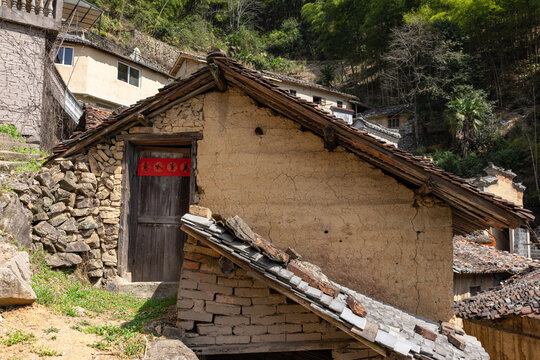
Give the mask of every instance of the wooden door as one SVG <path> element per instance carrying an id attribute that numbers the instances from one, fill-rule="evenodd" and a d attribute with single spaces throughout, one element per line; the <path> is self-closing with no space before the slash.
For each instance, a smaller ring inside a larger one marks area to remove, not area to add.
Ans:
<path id="1" fill-rule="evenodd" d="M 180 229 L 180 219 L 188 211 L 189 203 L 189 192 L 190 176 L 141 176 L 137 175 L 137 188 L 134 193 L 135 201 L 131 204 L 135 208 L 131 210 L 133 230 L 129 239 L 128 260 L 129 268 L 133 282 L 156 281 L 178 281 L 183 257 L 183 246 L 186 235 Z M 135 157 L 136 163 L 130 166 L 137 167 L 141 159 L 167 159 L 190 158 L 190 148 L 140 148 Z"/>

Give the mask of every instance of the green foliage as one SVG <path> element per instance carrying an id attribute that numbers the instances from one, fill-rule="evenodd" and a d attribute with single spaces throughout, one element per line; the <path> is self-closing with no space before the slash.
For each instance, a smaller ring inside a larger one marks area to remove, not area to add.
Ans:
<path id="1" fill-rule="evenodd" d="M 15 168 L 14 170 L 23 172 L 24 171 L 39 171 L 42 167 L 42 162 L 35 160 L 30 160 L 32 161 L 25 162 Z"/>
<path id="2" fill-rule="evenodd" d="M 34 349 L 32 352 L 36 353 L 40 357 L 59 356 L 62 356 L 63 354 L 55 350 L 48 348 L 43 348 L 36 350 Z"/>
<path id="3" fill-rule="evenodd" d="M 54 327 L 50 327 L 43 330 L 43 332 L 47 334 L 56 333 L 60 332 L 59 331 L 59 329 Z"/>
<path id="4" fill-rule="evenodd" d="M 35 341 L 35 336 L 34 334 L 30 332 L 26 332 L 22 330 L 18 330 L 10 331 L 9 331 L 6 337 L 2 338 L 1 343 L 7 346 L 12 346 L 18 344 L 26 344 Z"/>
<path id="5" fill-rule="evenodd" d="M 14 125 L 6 124 L 0 124 L 0 133 L 5 133 L 11 135 L 12 138 L 19 139 L 23 137 Z"/>
<path id="6" fill-rule="evenodd" d="M 498 134 L 495 116 L 493 112 L 493 104 L 487 98 L 487 94 L 482 90 L 475 89 L 471 86 L 466 85 L 455 88 L 455 98 L 446 104 L 447 109 L 446 112 L 454 138 L 460 149 L 463 156 L 466 156 L 473 146 L 476 149 L 493 141 Z"/>

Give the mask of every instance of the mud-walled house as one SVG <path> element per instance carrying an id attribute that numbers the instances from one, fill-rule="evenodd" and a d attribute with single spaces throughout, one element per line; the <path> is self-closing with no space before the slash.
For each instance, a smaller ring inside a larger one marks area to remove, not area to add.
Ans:
<path id="1" fill-rule="evenodd" d="M 158 94 L 120 111 L 56 147 L 50 163 L 50 182 L 55 201 L 67 205 L 54 215 L 43 206 L 44 215 L 35 221 L 35 241 L 49 241 L 56 252 L 51 256 L 61 264 L 68 249 L 88 251 L 88 273 L 96 283 L 129 282 L 136 284 L 174 282 L 178 292 L 178 331 L 190 345 L 206 356 L 275 351 L 323 351 L 322 358 L 338 346 L 345 350 L 360 344 L 365 354 L 347 359 L 398 354 L 444 358 L 484 358 L 485 354 L 474 339 L 446 327 L 438 334 L 436 320 L 449 321 L 453 315 L 452 236 L 489 226 L 517 228 L 534 219 L 529 211 L 476 189 L 462 179 L 433 166 L 431 162 L 387 145 L 269 82 L 262 74 L 245 68 L 218 52 L 208 55 L 207 64 L 185 79 L 178 79 L 161 89 Z M 275 261 L 262 246 L 236 243 L 245 238 L 212 222 L 193 225 L 189 238 L 180 228 L 190 205 L 208 208 L 225 220 L 238 215 L 258 237 L 246 235 L 249 242 L 260 237 L 267 248 L 288 249 L 303 256 L 300 268 L 316 268 L 316 280 L 289 274 L 291 259 Z M 49 236 L 51 221 L 65 232 Z M 213 230 L 226 242 L 214 245 Z M 355 305 L 354 298 L 367 310 L 367 315 Z M 61 237 L 66 246 L 54 246 Z M 271 276 L 278 282 L 262 282 Z M 346 304 L 350 292 L 357 294 Z"/>

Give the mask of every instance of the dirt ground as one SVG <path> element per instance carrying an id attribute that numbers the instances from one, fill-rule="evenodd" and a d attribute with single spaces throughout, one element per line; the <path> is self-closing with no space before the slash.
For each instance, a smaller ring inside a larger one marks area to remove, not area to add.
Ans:
<path id="1" fill-rule="evenodd" d="M 94 334 L 86 334 L 71 328 L 84 320 L 94 324 L 107 324 L 116 325 L 120 323 L 98 317 L 87 311 L 83 316 L 73 317 L 64 316 L 53 312 L 45 306 L 34 304 L 30 306 L 4 309 L 0 309 L 0 315 L 3 319 L 0 323 L 0 338 L 5 338 L 9 331 L 20 330 L 33 333 L 37 339 L 28 344 L 18 344 L 8 347 L 0 342 L 0 360 L 31 359 L 55 359 L 98 360 L 121 359 L 118 352 L 113 352 L 109 350 L 100 350 L 87 346 L 103 339 L 99 336 Z M 54 350 L 63 355 L 42 357 L 32 351 L 38 351 L 44 348 Z M 47 334 L 44 330 L 53 327 L 59 331 Z M 57 339 L 52 339 L 54 335 Z"/>

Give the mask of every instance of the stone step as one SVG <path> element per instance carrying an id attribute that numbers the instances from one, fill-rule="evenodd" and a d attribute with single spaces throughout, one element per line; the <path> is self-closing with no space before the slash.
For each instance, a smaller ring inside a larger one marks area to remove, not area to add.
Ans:
<path id="1" fill-rule="evenodd" d="M 38 148 L 39 147 L 35 144 L 27 144 L 23 139 L 19 139 L 13 138 L 8 134 L 4 133 L 0 133 L 0 150 L 8 150 L 22 148 L 26 148 L 30 149 L 34 148 Z"/>
<path id="2" fill-rule="evenodd" d="M 179 283 L 177 282 L 133 282 L 121 281 L 114 284 L 110 290 L 123 294 L 132 294 L 134 297 L 142 299 L 159 299 L 171 297 L 177 294 Z"/>
<path id="3" fill-rule="evenodd" d="M 8 172 L 23 164 L 24 164 L 24 162 L 14 161 L 6 161 L 0 160 L 0 172 Z"/>
<path id="4" fill-rule="evenodd" d="M 36 160 L 40 158 L 42 156 L 39 154 L 35 154 L 23 153 L 5 150 L 0 150 L 0 160 L 23 161 L 27 161 Z"/>

